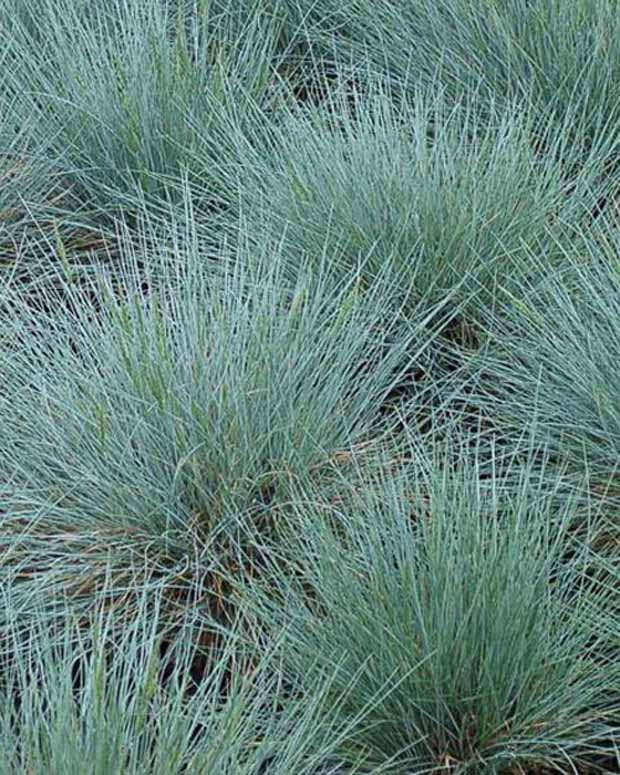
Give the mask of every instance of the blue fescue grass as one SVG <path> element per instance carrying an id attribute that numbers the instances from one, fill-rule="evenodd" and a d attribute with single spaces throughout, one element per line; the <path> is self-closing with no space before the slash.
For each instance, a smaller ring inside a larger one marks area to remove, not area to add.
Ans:
<path id="1" fill-rule="evenodd" d="M 277 0 L 104 0 L 6 0 L 0 11 L 0 526 L 0 772 L 323 774 L 616 772 L 620 758 L 618 498 L 618 235 L 618 15 L 614 2 L 426 0 Z"/>
<path id="2" fill-rule="evenodd" d="M 77 270 L 98 263 L 115 264 L 118 258 L 117 226 L 130 224 L 137 235 L 145 212 L 166 222 L 172 202 L 184 210 L 184 183 L 189 182 L 211 243 L 221 244 L 218 221 L 222 210 L 230 205 L 230 182 L 241 162 L 236 153 L 267 142 L 269 127 L 290 100 L 297 85 L 321 78 L 322 67 L 306 36 L 306 13 L 288 7 L 251 0 L 242 7 L 226 0 L 216 3 L 205 0 L 190 4 L 181 2 L 133 3 L 115 0 L 100 4 L 51 0 L 11 1 L 0 10 L 0 32 L 5 70 L 0 88 L 0 114 L 8 131 L 2 137 L 7 154 L 27 135 L 30 176 L 20 176 L 20 196 L 28 194 L 28 230 L 11 226 L 11 218 L 23 208 L 11 185 L 3 187 L 5 229 L 12 228 L 6 248 L 6 261 L 19 265 L 23 282 L 40 285 L 54 261 L 58 230 Z"/>
<path id="3" fill-rule="evenodd" d="M 17 109 L 19 100 L 16 96 L 8 97 L 8 83 L 11 70 L 8 51 L 5 47 L 0 55 L 0 93 L 5 99 L 0 98 L 0 264 L 3 282 L 12 279 L 23 283 L 38 272 L 45 271 L 45 261 L 39 260 L 39 220 L 45 210 L 63 206 L 70 207 L 74 204 L 53 165 L 41 150 L 34 136 L 32 125 L 33 111 L 19 119 Z"/>
<path id="4" fill-rule="evenodd" d="M 572 155 L 579 148 L 582 162 L 599 156 L 617 160 L 619 100 L 618 77 L 620 66 L 617 6 L 615 0 L 561 2 L 557 0 L 492 0 L 437 0 L 354 0 L 346 6 L 334 0 L 322 0 L 320 7 L 331 27 L 315 31 L 325 46 L 335 45 L 340 57 L 371 61 L 374 71 L 403 92 L 420 81 L 431 83 L 438 77 L 455 104 L 464 93 L 478 93 L 479 115 L 484 116 L 498 104 L 512 106 L 516 101 L 519 112 L 528 112 L 538 123 L 538 130 L 554 123 L 556 140 L 563 136 L 565 149 Z"/>
<path id="5" fill-rule="evenodd" d="M 288 674 L 312 685 L 322 670 L 335 669 L 334 696 L 351 686 L 343 712 L 349 719 L 370 708 L 347 742 L 348 751 L 364 752 L 369 772 L 523 772 L 546 766 L 556 772 L 583 771 L 603 753 L 612 755 L 620 721 L 614 661 L 605 657 L 605 649 L 618 633 L 605 609 L 618 592 L 583 590 L 588 548 L 569 539 L 573 505 L 559 493 L 546 475 L 527 466 L 497 466 L 494 478 L 480 482 L 477 458 L 462 457 L 455 467 L 453 457 L 413 448 L 410 462 L 400 475 L 386 477 L 379 487 L 350 490 L 341 504 L 327 508 L 319 500 L 298 505 L 290 519 L 293 538 L 283 551 L 292 574 L 277 573 L 263 594 L 255 584 L 247 594 L 248 607 L 268 626 L 286 631 L 285 665 Z M 596 608 L 600 620 L 591 628 L 583 625 Z"/>
<path id="6" fill-rule="evenodd" d="M 272 130 L 268 146 L 251 148 L 241 137 L 238 172 L 230 181 L 231 201 L 228 214 L 239 213 L 232 223 L 232 240 L 241 223 L 241 236 L 260 243 L 280 238 L 293 272 L 324 245 L 342 261 L 338 268 L 344 276 L 366 254 L 365 274 L 368 284 L 388 260 L 407 281 L 404 287 L 414 305 L 423 298 L 434 304 L 449 293 L 471 325 L 477 324 L 513 276 L 526 270 L 534 274 L 553 268 L 558 259 L 557 240 L 574 243 L 580 238 L 576 227 L 586 219 L 597 183 L 594 170 L 583 170 L 578 178 L 567 177 L 564 167 L 551 158 L 542 161 L 531 148 L 531 127 L 514 112 L 497 110 L 491 127 L 478 121 L 475 100 L 465 96 L 455 108 L 441 91 L 420 88 L 395 111 L 390 93 L 375 81 L 364 93 L 339 92 L 318 108 L 294 110 Z"/>
<path id="7" fill-rule="evenodd" d="M 570 459 L 574 470 L 588 471 L 593 487 L 616 489 L 620 419 L 616 394 L 617 386 L 615 366 L 618 358 L 620 295 L 620 266 L 616 242 L 617 228 L 608 222 L 606 227 L 593 232 L 587 248 L 575 251 L 564 247 L 565 259 L 562 268 L 533 282 L 522 277 L 516 285 L 509 311 L 504 318 L 489 319 L 487 345 L 481 364 L 484 371 L 480 400 L 497 418 L 505 433 L 519 433 L 529 427 L 535 440 L 557 456 Z"/>
<path id="8" fill-rule="evenodd" d="M 337 716 L 338 705 L 329 704 L 331 679 L 328 675 L 309 695 L 300 693 L 299 687 L 283 685 L 277 641 L 258 661 L 250 664 L 244 656 L 233 627 L 216 653 L 207 654 L 206 679 L 196 686 L 189 673 L 194 651 L 181 632 L 171 649 L 163 654 L 158 633 L 162 611 L 160 605 L 147 605 L 143 595 L 137 599 L 143 615 L 124 630 L 121 637 L 112 638 L 112 615 L 99 613 L 80 623 L 65 609 L 61 639 L 52 640 L 46 616 L 41 613 L 26 642 L 17 631 L 8 633 L 21 657 L 0 673 L 0 737 L 4 743 L 0 773 L 26 772 L 35 775 L 80 775 L 85 772 L 101 775 L 191 774 L 254 775 L 261 772 L 307 775 L 334 775 L 341 772 L 335 750 L 348 731 Z"/>
<path id="9" fill-rule="evenodd" d="M 130 3 L 120 0 L 99 5 L 47 0 L 43 2 L 7 4 L 2 12 L 2 43 L 12 55 L 13 67 L 7 88 L 20 121 L 31 120 L 37 143 L 46 150 L 55 167 L 78 192 L 96 221 L 107 223 L 110 217 L 131 209 L 131 197 L 139 191 L 155 201 L 167 191 L 166 181 L 181 173 L 197 140 L 191 119 L 210 137 L 202 171 L 209 169 L 208 160 L 217 160 L 220 146 L 225 145 L 227 123 L 236 120 L 258 135 L 260 107 L 267 111 L 275 96 L 270 76 L 278 37 L 275 20 L 249 13 L 242 30 L 235 31 L 224 25 L 208 3 L 200 3 L 187 21 L 162 3 Z M 215 205 L 221 196 L 216 179 L 211 180 L 210 198 Z"/>
<path id="10" fill-rule="evenodd" d="M 333 280 L 327 255 L 322 269 L 304 272 L 292 286 L 284 283 L 281 255 L 267 249 L 259 265 L 240 259 L 230 274 L 216 278 L 187 255 L 177 257 L 178 277 L 168 284 L 168 291 L 142 298 L 127 269 L 125 299 L 110 294 L 96 317 L 87 301 L 66 287 L 75 311 L 31 312 L 10 289 L 6 301 L 7 343 L 1 354 L 0 423 L 8 443 L 0 451 L 3 513 L 2 544 L 13 551 L 10 567 L 23 566 L 23 616 L 35 587 L 54 604 L 59 589 L 72 590 L 80 607 L 97 597 L 111 561 L 121 596 L 127 582 L 137 576 L 147 585 L 194 590 L 218 575 L 221 564 L 234 563 L 244 524 L 270 524 L 270 506 L 290 498 L 292 481 L 322 480 L 332 462 L 390 432 L 390 421 L 381 415 L 382 402 L 410 367 L 433 363 L 431 313 L 421 304 L 417 316 L 403 317 L 390 301 L 391 278 L 363 293 L 356 274 L 344 282 Z M 418 388 L 422 407 L 425 384 Z"/>

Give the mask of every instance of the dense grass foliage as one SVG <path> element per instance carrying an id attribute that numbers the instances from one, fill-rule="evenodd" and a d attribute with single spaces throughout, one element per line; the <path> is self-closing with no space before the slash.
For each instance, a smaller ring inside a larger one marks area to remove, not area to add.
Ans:
<path id="1" fill-rule="evenodd" d="M 0 9 L 0 717 L 1 774 L 356 775 L 614 773 L 620 771 L 620 397 L 616 375 L 620 351 L 619 144 L 620 6 L 616 0 L 350 0 L 5 0 Z"/>
<path id="2" fill-rule="evenodd" d="M 30 122 L 37 144 L 47 148 L 68 184 L 78 189 L 89 207 L 101 221 L 130 207 L 131 195 L 138 191 L 149 197 L 164 196 L 167 180 L 181 173 L 197 141 L 197 125 L 209 141 L 200 145 L 203 157 L 199 175 L 203 186 L 210 179 L 210 198 L 215 206 L 221 195 L 213 165 L 226 141 L 229 127 L 247 124 L 254 140 L 259 126 L 254 114 L 270 108 L 270 68 L 275 66 L 277 30 L 269 20 L 250 13 L 242 30 L 222 28 L 221 17 L 211 13 L 208 4 L 192 16 L 189 31 L 181 15 L 165 11 L 158 3 L 37 1 L 29 3 L 4 4 L 2 41 L 10 67 L 8 90 L 17 119 Z"/>
<path id="3" fill-rule="evenodd" d="M 511 313 L 506 320 L 493 319 L 483 359 L 487 382 L 488 395 L 482 394 L 480 400 L 499 416 L 504 429 L 518 431 L 530 426 L 535 437 L 556 455 L 570 460 L 574 470 L 588 470 L 593 485 L 617 491 L 619 422 L 616 366 L 620 352 L 620 265 L 614 241 L 617 237 L 617 229 L 603 235 L 575 262 L 569 252 L 563 267 L 536 284 L 521 279 Z"/>
<path id="4" fill-rule="evenodd" d="M 497 112 L 492 128 L 482 125 L 475 115 L 475 105 L 462 100 L 454 107 L 440 95 L 420 92 L 395 111 L 388 91 L 375 89 L 349 99 L 342 93 L 333 96 L 329 110 L 302 111 L 279 124 L 268 149 L 247 150 L 235 191 L 245 234 L 261 245 L 267 240 L 281 239 L 293 269 L 324 248 L 342 260 L 341 272 L 348 274 L 361 255 L 372 254 L 366 265 L 369 280 L 391 260 L 408 281 L 414 303 L 423 298 L 436 303 L 452 292 L 472 324 L 482 309 L 493 304 L 498 294 L 498 276 L 506 284 L 514 273 L 528 265 L 536 275 L 542 255 L 550 267 L 557 261 L 558 241 L 572 243 L 580 238 L 576 226 L 586 218 L 595 180 L 585 169 L 577 179 L 567 179 L 564 168 L 552 159 L 539 160 L 531 148 L 531 127 L 510 113 Z M 533 249 L 537 260 L 529 260 Z"/>
<path id="5" fill-rule="evenodd" d="M 432 83 L 438 76 L 455 101 L 463 92 L 476 93 L 482 117 L 497 102 L 509 105 L 517 104 L 520 111 L 530 112 L 538 119 L 539 131 L 550 121 L 562 135 L 567 149 L 577 143 L 585 160 L 592 153 L 616 158 L 618 139 L 620 44 L 617 0 L 578 0 L 568 3 L 557 0 L 380 0 L 354 0 L 346 5 L 334 0 L 321 0 L 320 5 L 337 36 L 337 49 L 341 57 L 369 57 L 383 77 L 405 91 L 418 82 Z M 317 32 L 326 46 L 334 37 Z"/>
<path id="6" fill-rule="evenodd" d="M 189 256 L 176 292 L 144 298 L 126 288 L 127 302 L 110 298 L 93 320 L 89 305 L 76 297 L 73 314 L 30 312 L 13 299 L 14 325 L 5 320 L 12 341 L 2 355 L 2 391 L 0 423 L 11 443 L 4 446 L 0 463 L 6 514 L 1 542 L 12 550 L 13 561 L 4 563 L 3 573 L 27 558 L 32 572 L 14 592 L 23 598 L 26 616 L 32 585 L 65 591 L 70 587 L 92 596 L 114 565 L 122 593 L 129 566 L 144 575 L 146 584 L 154 573 L 160 583 L 183 588 L 186 564 L 207 580 L 236 540 L 246 520 L 268 523 L 272 503 L 289 499 L 291 482 L 320 477 L 332 460 L 390 430 L 380 412 L 383 402 L 406 370 L 430 363 L 432 336 L 426 312 L 403 319 L 383 301 L 391 296 L 387 283 L 362 297 L 355 277 L 344 284 L 330 282 L 327 270 L 306 273 L 287 290 L 275 251 L 265 257 L 272 263 L 253 274 L 241 268 L 221 281 L 211 280 Z M 50 569 L 50 555 L 80 564 L 82 541 L 90 542 L 89 559 L 73 585 L 61 563 Z"/>
<path id="7" fill-rule="evenodd" d="M 80 628 L 67 610 L 63 612 L 63 640 L 53 643 L 45 627 L 35 628 L 26 644 L 12 631 L 21 656 L 20 667 L 5 669 L 0 686 L 0 729 L 5 747 L 0 773 L 31 772 L 80 775 L 85 772 L 141 775 L 145 773 L 219 773 L 230 775 L 264 772 L 318 775 L 337 772 L 337 748 L 350 730 L 337 716 L 338 706 L 328 704 L 331 680 L 328 675 L 310 696 L 302 698 L 295 686 L 283 689 L 277 662 L 277 652 L 272 649 L 254 664 L 239 656 L 233 629 L 212 664 L 209 683 L 196 686 L 189 673 L 193 654 L 181 634 L 172 649 L 163 654 L 157 634 L 161 608 L 157 605 L 124 632 L 112 649 L 110 636 L 112 629 L 110 616 L 91 618 L 88 631 Z M 145 614 L 144 598 L 139 599 L 140 611 Z"/>
<path id="8" fill-rule="evenodd" d="M 341 713 L 349 720 L 371 707 L 351 737 L 376 768 L 390 761 L 394 772 L 428 772 L 447 764 L 465 770 L 481 766 L 491 771 L 543 762 L 548 766 L 559 765 L 567 758 L 582 766 L 602 751 L 612 752 L 619 708 L 609 696 L 600 697 L 601 683 L 617 681 L 615 663 L 592 660 L 601 645 L 592 608 L 596 602 L 599 614 L 615 594 L 608 591 L 583 593 L 579 582 L 588 561 L 581 547 L 569 561 L 563 555 L 572 544 L 568 530 L 574 518 L 575 504 L 566 498 L 561 506 L 544 470 L 498 465 L 490 482 L 481 484 L 475 458 L 459 459 L 458 449 L 429 463 L 416 444 L 409 463 L 396 474 L 364 489 L 350 488 L 336 507 L 304 506 L 294 516 L 298 538 L 289 548 L 289 561 L 297 567 L 299 581 L 283 580 L 277 599 L 271 589 L 253 603 L 264 617 L 286 629 L 285 663 L 293 675 L 304 675 L 310 688 L 336 658 L 339 663 L 333 697 L 353 686 Z"/>

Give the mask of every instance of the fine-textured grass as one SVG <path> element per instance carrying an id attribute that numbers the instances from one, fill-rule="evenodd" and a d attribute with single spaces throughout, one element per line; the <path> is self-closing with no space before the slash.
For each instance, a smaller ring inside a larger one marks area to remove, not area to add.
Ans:
<path id="1" fill-rule="evenodd" d="M 33 136 L 32 125 L 32 114 L 23 114 L 23 121 L 16 118 L 18 98 L 14 96 L 0 100 L 0 268 L 3 283 L 8 277 L 19 278 L 20 283 L 44 270 L 45 263 L 35 259 L 37 245 L 41 229 L 40 220 L 43 212 L 66 204 L 70 207 L 76 201 L 69 200 L 68 193 L 50 160 L 42 153 Z M 6 95 L 10 66 L 8 49 L 4 48 L 0 54 L 0 94 Z"/>
<path id="2" fill-rule="evenodd" d="M 620 410 L 616 364 L 620 355 L 620 267 L 616 243 L 617 229 L 599 233 L 577 262 L 569 249 L 564 267 L 535 284 L 523 279 L 516 286 L 510 310 L 502 320 L 496 318 L 489 322 L 489 334 L 483 360 L 484 378 L 479 400 L 497 416 L 506 430 L 518 433 L 530 427 L 537 441 L 557 456 L 570 459 L 574 471 L 588 470 L 592 485 L 617 491 L 620 429 Z"/>
<path id="3" fill-rule="evenodd" d="M 350 0 L 7 0 L 0 5 L 0 606 L 0 774 L 367 775 L 532 775 L 620 772 L 620 653 L 619 450 L 620 233 L 618 219 L 619 19 L 617 0 Z"/>
<path id="4" fill-rule="evenodd" d="M 544 470 L 498 466 L 493 480 L 480 484 L 477 459 L 437 454 L 431 462 L 417 444 L 410 455 L 415 462 L 370 490 L 349 491 L 342 504 L 326 510 L 319 501 L 300 506 L 291 517 L 297 537 L 284 552 L 296 575 L 272 581 L 265 596 L 250 590 L 249 605 L 261 619 L 286 632 L 285 664 L 289 675 L 312 685 L 328 666 L 339 665 L 332 690 L 334 699 L 352 686 L 341 712 L 351 720 L 364 708 L 371 708 L 352 732 L 349 749 L 364 751 L 369 771 L 438 772 L 451 768 L 461 772 L 535 772 L 539 766 L 581 773 L 602 753 L 612 754 L 620 720 L 614 661 L 603 659 L 609 631 L 585 626 L 596 604 L 601 621 L 609 622 L 603 610 L 615 594 L 607 590 L 584 593 L 581 581 L 587 562 L 587 551 L 574 546 L 567 532 L 574 506 L 550 485 Z M 601 685 L 609 684 L 611 692 L 601 695 Z M 573 556 L 568 560 L 565 550 L 573 545 Z M 277 584 L 280 595 L 274 599 L 273 584 Z"/>
<path id="5" fill-rule="evenodd" d="M 580 238 L 576 226 L 587 217 L 597 180 L 585 171 L 578 181 L 566 177 L 564 167 L 550 159 L 540 161 L 530 146 L 530 127 L 513 112 L 497 111 L 491 128 L 479 123 L 474 100 L 463 99 L 458 107 L 452 109 L 440 93 L 421 90 L 394 111 L 390 94 L 375 83 L 368 94 L 338 94 L 319 109 L 293 112 L 273 130 L 274 140 L 265 148 L 244 146 L 234 154 L 242 160 L 237 179 L 230 184 L 239 212 L 242 234 L 259 243 L 280 238 L 294 272 L 324 245 L 341 259 L 340 271 L 346 275 L 362 255 L 371 254 L 365 268 L 368 283 L 388 260 L 408 280 L 404 286 L 415 306 L 423 298 L 434 304 L 450 293 L 471 325 L 495 302 L 500 288 L 509 285 L 512 275 L 528 270 L 534 275 L 558 261 L 557 240 L 573 244 Z"/>
<path id="6" fill-rule="evenodd" d="M 189 255 L 177 257 L 188 262 L 167 293 L 131 294 L 132 280 L 128 273 L 126 301 L 110 296 L 96 317 L 73 291 L 74 313 L 30 311 L 9 295 L 6 315 L 7 343 L 1 354 L 0 426 L 7 442 L 0 452 L 0 473 L 4 510 L 1 543 L 13 553 L 1 572 L 24 565 L 16 592 L 26 609 L 34 589 L 48 596 L 52 607 L 60 589 L 75 595 L 76 605 L 87 606 L 99 595 L 103 578 L 113 575 L 121 598 L 128 582 L 139 576 L 145 584 L 169 586 L 171 595 L 212 595 L 212 607 L 219 608 L 217 576 L 221 563 L 236 563 L 237 541 L 245 522 L 270 525 L 270 506 L 290 497 L 291 482 L 322 479 L 335 459 L 347 460 L 353 449 L 362 448 L 391 429 L 380 408 L 390 392 L 412 367 L 432 368 L 432 315 L 421 305 L 417 318 L 403 318 L 389 301 L 391 285 L 386 281 L 363 294 L 356 274 L 344 283 L 333 280 L 326 262 L 288 287 L 282 279 L 282 259 L 274 248 L 252 271 L 249 261 L 238 260 L 238 269 L 223 279 L 205 273 Z M 425 382 L 417 389 L 422 404 Z"/>
<path id="7" fill-rule="evenodd" d="M 70 185 L 77 189 L 94 218 L 105 223 L 113 214 L 131 213 L 133 197 L 139 192 L 157 201 L 167 190 L 166 182 L 181 172 L 197 142 L 196 125 L 210 141 L 202 144 L 201 183 L 210 182 L 209 199 L 215 207 L 221 198 L 213 165 L 226 142 L 228 127 L 250 122 L 252 132 L 256 134 L 259 105 L 268 110 L 273 82 L 269 77 L 277 36 L 275 22 L 252 13 L 246 17 L 244 29 L 235 31 L 223 25 L 208 3 L 200 2 L 188 20 L 161 2 L 149 4 L 112 0 L 99 4 L 61 0 L 22 1 L 3 5 L 1 30 L 2 44 L 12 55 L 12 70 L 5 91 L 20 122 L 30 121 L 35 138 Z"/>
<path id="8" fill-rule="evenodd" d="M 552 123 L 556 139 L 563 135 L 564 146 L 572 155 L 578 147 L 583 161 L 594 158 L 617 159 L 618 140 L 620 45 L 617 0 L 574 0 L 568 3 L 561 0 L 374 0 L 355 0 L 345 5 L 334 0 L 321 0 L 320 6 L 331 26 L 316 33 L 328 45 L 334 39 L 328 30 L 337 29 L 337 51 L 341 57 L 366 58 L 389 82 L 406 91 L 413 82 L 433 82 L 438 76 L 455 103 L 463 93 L 477 93 L 482 117 L 496 104 L 517 105 L 517 111 L 530 113 L 536 120 L 539 132 Z"/>
<path id="9" fill-rule="evenodd" d="M 123 632 L 112 648 L 110 615 L 91 616 L 88 630 L 65 611 L 64 638 L 59 642 L 51 640 L 44 616 L 38 620 L 27 643 L 13 632 L 21 661 L 5 669 L 0 676 L 0 735 L 4 745 L 0 771 L 4 775 L 27 773 L 114 775 L 190 775 L 256 775 L 267 771 L 274 774 L 325 775 L 341 772 L 334 752 L 348 731 L 337 716 L 337 705 L 329 705 L 330 675 L 305 696 L 292 685 L 284 690 L 277 648 L 250 665 L 237 645 L 234 629 L 218 653 L 209 658 L 208 679 L 195 686 L 189 673 L 193 652 L 181 635 L 172 649 L 163 654 L 157 634 L 161 610 L 149 606 L 148 613 Z M 147 612 L 143 597 L 137 602 Z"/>

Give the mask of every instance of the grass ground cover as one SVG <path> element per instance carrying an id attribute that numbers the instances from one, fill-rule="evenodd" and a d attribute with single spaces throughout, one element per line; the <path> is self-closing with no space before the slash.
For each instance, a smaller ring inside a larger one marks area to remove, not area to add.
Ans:
<path id="1" fill-rule="evenodd" d="M 290 545 L 290 563 L 300 567 L 299 582 L 283 581 L 277 598 L 270 589 L 260 596 L 258 583 L 251 590 L 254 606 L 266 619 L 285 629 L 288 641 L 284 659 L 292 675 L 305 675 L 310 687 L 331 663 L 334 646 L 342 657 L 334 688 L 334 700 L 351 686 L 343 716 L 350 719 L 368 709 L 352 737 L 373 766 L 397 772 L 433 772 L 439 762 L 456 769 L 511 770 L 542 764 L 559 770 L 566 754 L 580 769 L 614 746 L 614 733 L 606 721 L 616 713 L 598 691 L 602 681 L 614 682 L 614 662 L 592 658 L 601 648 L 593 605 L 600 616 L 615 594 L 608 589 L 583 591 L 582 577 L 588 560 L 584 541 L 568 560 L 575 503 L 569 498 L 562 499 L 544 471 L 514 464 L 497 466 L 488 482 L 481 484 L 475 455 L 454 464 L 454 449 L 432 459 L 416 444 L 409 464 L 388 478 L 373 479 L 373 487 L 347 489 L 340 503 L 322 516 L 319 498 L 314 508 L 306 506 L 295 517 L 297 541 Z"/>
<path id="2" fill-rule="evenodd" d="M 7 0 L 0 9 L 0 611 L 0 773 L 302 775 L 614 773 L 620 771 L 619 351 L 618 98 L 617 2 L 500 1 L 164 0 Z"/>

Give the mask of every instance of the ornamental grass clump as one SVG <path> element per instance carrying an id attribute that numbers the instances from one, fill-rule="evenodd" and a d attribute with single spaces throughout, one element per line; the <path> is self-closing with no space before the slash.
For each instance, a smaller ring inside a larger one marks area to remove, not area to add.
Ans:
<path id="1" fill-rule="evenodd" d="M 166 590 L 171 621 L 176 621 L 186 608 L 219 621 L 227 617 L 226 588 L 220 582 L 223 567 L 245 573 L 240 546 L 248 529 L 274 530 L 271 507 L 290 498 L 292 483 L 324 481 L 334 460 L 346 463 L 354 450 L 365 449 L 390 429 L 381 405 L 402 375 L 418 362 L 431 368 L 433 334 L 422 306 L 417 319 L 403 319 L 390 301 L 389 283 L 362 294 L 356 275 L 338 284 L 329 272 L 329 256 L 321 269 L 301 274 L 293 286 L 283 280 L 282 261 L 276 250 L 266 250 L 261 263 L 239 259 L 229 274 L 216 278 L 186 255 L 177 257 L 178 277 L 167 284 L 168 291 L 140 296 L 138 270 L 128 274 L 122 300 L 111 294 L 96 316 L 78 292 L 67 291 L 74 311 L 31 312 L 16 292 L 6 291 L 6 344 L 0 353 L 0 427 L 7 442 L 0 452 L 2 516 L 0 540 L 10 559 L 0 568 L 0 587 L 16 568 L 14 596 L 26 623 L 32 599 L 46 599 L 52 613 L 61 593 L 69 595 L 81 611 L 102 598 L 105 578 L 113 579 L 107 602 L 132 611 L 129 583 Z M 426 387 L 418 388 L 422 408 Z"/>
<path id="2" fill-rule="evenodd" d="M 283 687 L 277 649 L 273 647 L 251 664 L 240 649 L 236 630 L 230 630 L 217 653 L 207 655 L 206 679 L 196 686 L 189 673 L 194 651 L 182 632 L 172 648 L 162 655 L 158 632 L 162 611 L 145 605 L 145 597 L 139 599 L 143 615 L 119 637 L 114 636 L 111 615 L 90 616 L 89 627 L 77 622 L 66 609 L 60 639 L 51 639 L 46 615 L 42 612 L 28 640 L 24 642 L 17 629 L 11 633 L 21 657 L 0 673 L 0 738 L 4 742 L 0 773 L 10 775 L 19 772 L 31 775 L 82 775 L 86 772 L 101 775 L 212 775 L 255 775 L 268 772 L 277 775 L 325 775 L 340 772 L 334 750 L 347 732 L 337 716 L 337 706 L 329 705 L 329 676 L 308 695 L 302 697 L 295 686 Z"/>
<path id="3" fill-rule="evenodd" d="M 315 30 L 325 47 L 335 47 L 340 58 L 367 62 L 398 91 L 405 93 L 419 82 L 434 83 L 438 77 L 452 103 L 458 105 L 463 93 L 476 94 L 480 117 L 492 115 L 495 106 L 502 105 L 530 115 L 535 122 L 533 140 L 550 121 L 555 126 L 554 137 L 560 141 L 566 161 L 587 164 L 600 157 L 617 164 L 620 120 L 620 21 L 616 0 L 575 0 L 566 3 L 561 0 L 497 0 L 491 4 L 483 0 L 358 0 L 344 5 L 336 0 L 322 0 L 319 7 L 330 22 L 330 30 Z"/>
<path id="4" fill-rule="evenodd" d="M 441 771 L 499 773 L 546 771 L 588 772 L 614 751 L 620 724 L 617 662 L 604 656 L 613 620 L 604 618 L 606 605 L 618 593 L 582 585 L 589 551 L 569 531 L 573 506 L 554 484 L 554 477 L 529 465 L 497 466 L 494 476 L 482 482 L 476 458 L 446 459 L 414 449 L 402 475 L 385 477 L 382 487 L 356 489 L 340 504 L 327 509 L 320 502 L 299 504 L 291 518 L 293 539 L 287 546 L 289 574 L 280 573 L 262 593 L 258 584 L 249 589 L 247 608 L 276 632 L 285 631 L 284 671 L 312 686 L 321 670 L 335 669 L 334 696 L 351 686 L 342 710 L 347 718 L 358 717 L 362 708 L 369 709 L 348 739 L 346 751 L 364 754 L 365 772 L 419 773 Z M 591 618 L 594 609 L 602 619 L 593 627 Z"/>
<path id="5" fill-rule="evenodd" d="M 457 111 L 434 92 L 422 89 L 396 111 L 388 92 L 375 82 L 369 94 L 333 95 L 332 106 L 293 111 L 275 127 L 267 152 L 248 148 L 235 154 L 243 160 L 237 179 L 230 182 L 240 216 L 232 224 L 232 236 L 242 223 L 241 234 L 260 244 L 266 239 L 281 239 L 286 258 L 294 269 L 325 244 L 341 261 L 334 267 L 346 275 L 362 255 L 369 257 L 365 264 L 365 280 L 370 284 L 387 259 L 408 282 L 403 286 L 415 308 L 422 297 L 433 304 L 450 292 L 470 326 L 476 325 L 485 309 L 493 307 L 498 287 L 506 284 L 517 270 L 539 272 L 541 267 L 552 266 L 558 253 L 548 235 L 573 241 L 578 238 L 573 225 L 583 219 L 593 196 L 587 174 L 569 184 L 557 163 L 537 159 L 530 146 L 528 127 L 515 114 L 497 111 L 493 128 L 487 128 L 476 119 L 474 102 L 464 97 Z"/>
<path id="6" fill-rule="evenodd" d="M 535 282 L 522 278 L 505 316 L 488 320 L 488 343 L 476 365 L 482 371 L 478 403 L 494 416 L 497 425 L 507 437 L 525 433 L 559 459 L 568 460 L 576 475 L 587 475 L 591 486 L 603 492 L 617 493 L 620 444 L 620 395 L 617 378 L 617 364 L 620 357 L 620 260 L 616 243 L 617 229 L 608 222 L 579 252 L 564 248 L 565 260 L 561 269 Z"/>
<path id="7" fill-rule="evenodd" d="M 260 124 L 278 101 L 271 73 L 277 51 L 278 27 L 273 17 L 250 14 L 238 35 L 212 14 L 209 4 L 200 3 L 187 18 L 162 3 L 131 3 L 121 0 L 100 3 L 66 0 L 9 0 L 0 12 L 0 39 L 11 67 L 8 80 L 16 116 L 23 121 L 30 118 L 34 139 L 85 206 L 81 218 L 97 225 L 109 225 L 113 216 L 131 217 L 137 206 L 134 198 L 144 196 L 155 205 L 170 195 L 169 183 L 183 171 L 196 144 L 195 123 L 210 140 L 200 146 L 203 154 L 200 181 L 209 188 L 209 206 L 217 210 L 221 197 L 215 164 L 233 126 L 257 139 L 260 134 Z"/>
<path id="8" fill-rule="evenodd" d="M 19 98 L 11 96 L 8 83 L 10 70 L 6 48 L 0 54 L 0 270 L 3 280 L 25 282 L 47 270 L 46 261 L 41 259 L 41 234 L 44 230 L 43 220 L 54 208 L 71 207 L 75 202 L 49 159 L 41 149 L 33 135 L 32 122 L 33 115 L 24 114 L 19 118 L 16 108 Z M 68 237 L 69 229 L 62 229 Z"/>

